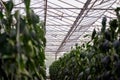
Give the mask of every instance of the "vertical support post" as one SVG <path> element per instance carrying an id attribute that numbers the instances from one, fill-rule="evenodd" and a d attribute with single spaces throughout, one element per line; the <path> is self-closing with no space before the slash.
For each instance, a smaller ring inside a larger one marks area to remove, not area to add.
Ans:
<path id="1" fill-rule="evenodd" d="M 44 0 L 44 25 L 46 28 L 46 24 L 47 12 L 47 0 Z"/>

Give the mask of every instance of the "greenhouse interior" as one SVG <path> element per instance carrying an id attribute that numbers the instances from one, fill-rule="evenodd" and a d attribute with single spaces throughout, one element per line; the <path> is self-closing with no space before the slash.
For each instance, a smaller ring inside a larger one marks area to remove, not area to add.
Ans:
<path id="1" fill-rule="evenodd" d="M 0 80 L 120 80 L 120 0 L 0 0 Z"/>

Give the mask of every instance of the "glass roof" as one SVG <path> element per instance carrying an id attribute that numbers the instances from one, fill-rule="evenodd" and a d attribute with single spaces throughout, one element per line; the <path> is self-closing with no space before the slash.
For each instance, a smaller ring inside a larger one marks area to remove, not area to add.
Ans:
<path id="1" fill-rule="evenodd" d="M 45 22 L 46 28 L 46 36 L 47 42 L 45 51 L 46 53 L 47 60 L 52 62 L 52 60 L 54 60 L 61 56 L 66 52 L 70 51 L 71 47 L 75 45 L 77 43 L 81 45 L 82 44 L 90 40 L 90 38 L 84 38 L 84 35 L 89 34 L 91 34 L 93 29 L 100 29 L 102 17 L 106 16 L 107 18 L 108 23 L 110 19 L 115 18 L 116 13 L 115 15 L 114 9 L 118 6 L 120 7 L 120 0 L 31 0 L 31 7 L 35 12 L 35 13 L 39 15 L 40 19 Z M 13 0 L 15 3 L 15 10 L 19 9 L 21 12 L 22 13 L 24 14 L 24 6 L 23 1 L 25 0 Z M 8 0 L 4 0 L 2 1 L 6 1 Z"/>
<path id="2" fill-rule="evenodd" d="M 100 28 L 101 24 L 101 18 L 105 16 L 110 19 L 108 21 L 112 18 L 115 17 L 115 13 L 113 12 L 116 7 L 117 0 L 47 0 L 47 10 L 46 27 L 47 31 L 46 34 L 47 42 L 46 51 L 46 55 L 54 55 L 56 59 L 58 57 L 56 56 L 61 56 L 61 53 L 65 52 L 70 51 L 71 47 L 75 45 L 76 43 L 81 44 L 85 42 L 90 40 L 90 38 L 85 39 L 84 36 L 84 35 L 89 34 L 91 34 L 93 29 L 96 28 Z"/>

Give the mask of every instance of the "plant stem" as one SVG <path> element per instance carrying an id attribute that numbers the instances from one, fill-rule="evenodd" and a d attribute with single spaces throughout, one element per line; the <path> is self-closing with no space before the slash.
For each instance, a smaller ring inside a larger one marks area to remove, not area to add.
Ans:
<path id="1" fill-rule="evenodd" d="M 18 66 L 17 75 L 18 75 L 17 79 L 20 80 L 19 77 L 20 79 L 20 72 L 19 74 L 20 70 L 19 72 L 20 68 L 20 62 L 19 64 L 20 60 L 20 56 L 21 58 L 20 51 L 20 16 L 18 11 L 17 18 L 17 22 L 18 20 L 16 29 L 17 31 L 16 41 L 17 51 L 17 56 L 18 60 L 17 58 L 18 64 L 17 62 Z"/>

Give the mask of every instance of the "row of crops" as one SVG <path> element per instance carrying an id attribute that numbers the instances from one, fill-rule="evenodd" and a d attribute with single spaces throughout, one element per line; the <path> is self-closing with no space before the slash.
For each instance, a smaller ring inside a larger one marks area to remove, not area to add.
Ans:
<path id="1" fill-rule="evenodd" d="M 33 10 L 30 9 L 30 0 L 25 0 L 23 1 L 25 6 L 25 13 L 24 15 L 20 14 L 19 10 L 14 11 L 14 4 L 12 0 L 10 0 L 5 2 L 1 1 L 1 3 L 3 7 L 3 10 L 1 7 L 0 16 L 0 80 L 46 80 L 45 64 L 44 59 L 45 61 L 45 51 L 44 53 L 46 41 L 45 36 L 45 28 L 44 23 L 40 21 L 39 16 L 35 14 Z M 96 31 L 94 28 L 91 38 L 91 39 L 88 43 L 84 43 L 84 44 L 80 46 L 76 44 L 74 49 L 73 47 L 70 52 L 66 53 L 63 57 L 60 57 L 57 61 L 53 62 L 49 69 L 50 75 L 51 80 L 119 80 L 120 78 L 120 13 L 119 15 L 120 7 L 115 10 L 117 18 L 118 19 L 114 19 L 109 22 L 109 27 L 107 28 L 106 24 L 106 20 L 105 16 L 102 21 L 102 27 L 100 31 Z"/>
<path id="2" fill-rule="evenodd" d="M 80 46 L 76 44 L 75 48 L 71 48 L 73 49 L 68 53 L 67 53 L 62 57 L 60 57 L 57 61 L 53 62 L 49 69 L 50 75 L 51 80 L 119 80 L 120 78 L 120 13 L 119 15 L 120 8 L 118 8 L 114 11 L 116 12 L 117 19 L 114 19 L 109 22 L 109 26 L 107 29 L 106 24 L 107 24 L 106 21 L 107 21 L 105 17 L 103 18 L 102 23 L 102 27 L 100 31 L 96 31 L 94 28 L 91 38 L 91 40 L 87 43 L 86 43 L 81 46 Z"/>
<path id="3" fill-rule="evenodd" d="M 15 11 L 13 8 L 14 8 L 14 4 L 12 0 L 10 0 L 6 2 L 0 1 L 2 5 L 3 9 L 1 7 L 0 16 L 0 80 L 45 80 L 46 77 L 45 66 L 44 62 L 45 58 L 44 52 L 46 40 L 45 37 L 45 28 L 43 24 L 44 23 L 40 21 L 39 16 L 35 14 L 33 10 L 30 9 L 30 0 L 25 0 L 23 1 L 25 6 L 25 15 L 20 14 L 20 11 L 18 10 Z"/>

